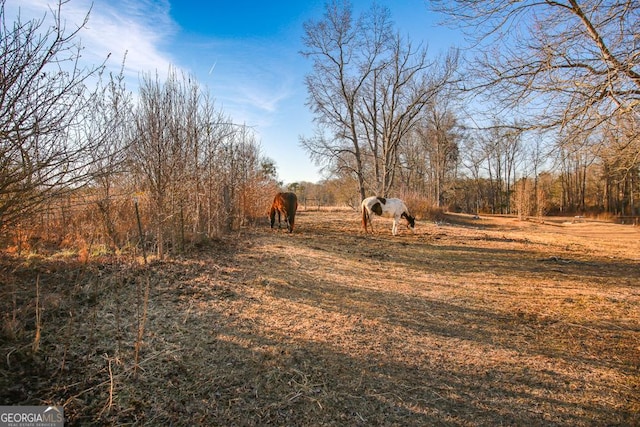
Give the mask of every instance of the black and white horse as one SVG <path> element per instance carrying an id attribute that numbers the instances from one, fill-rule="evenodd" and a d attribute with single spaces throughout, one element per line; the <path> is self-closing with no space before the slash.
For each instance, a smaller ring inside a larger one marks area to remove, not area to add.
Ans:
<path id="1" fill-rule="evenodd" d="M 395 198 L 386 198 L 373 196 L 364 199 L 361 204 L 362 214 L 362 225 L 367 233 L 367 221 L 371 227 L 373 233 L 373 228 L 370 215 L 375 214 L 382 217 L 393 218 L 392 234 L 397 236 L 398 226 L 402 218 L 406 219 L 409 228 L 414 232 L 415 222 L 415 217 L 411 216 L 405 204 L 402 200 Z"/>

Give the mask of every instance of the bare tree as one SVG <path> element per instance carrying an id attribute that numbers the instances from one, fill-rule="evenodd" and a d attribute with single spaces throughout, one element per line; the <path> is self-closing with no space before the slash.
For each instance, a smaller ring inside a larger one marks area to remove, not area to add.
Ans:
<path id="1" fill-rule="evenodd" d="M 173 90 L 177 84 L 177 75 L 172 71 L 169 75 L 167 84 L 162 84 L 157 74 L 154 78 L 144 75 L 140 90 L 140 97 L 136 120 L 136 133 L 134 141 L 131 147 L 132 170 L 140 177 L 141 189 L 148 191 L 153 217 L 152 221 L 157 244 L 157 255 L 161 260 L 165 254 L 165 241 L 168 237 L 166 230 L 166 222 L 172 217 L 170 208 L 172 199 L 171 186 L 177 179 L 183 159 L 183 141 L 175 139 L 171 133 L 172 107 L 177 101 Z"/>
<path id="2" fill-rule="evenodd" d="M 108 80 L 99 80 L 97 90 L 92 98 L 91 107 L 88 111 L 83 122 L 83 127 L 86 139 L 95 141 L 96 148 L 87 153 L 91 160 L 90 169 L 94 198 L 101 220 L 101 225 L 109 239 L 112 249 L 118 249 L 122 243 L 118 231 L 118 218 L 116 204 L 122 201 L 123 196 L 131 196 L 131 189 L 125 189 L 125 176 L 127 169 L 127 150 L 133 136 L 131 122 L 133 122 L 131 93 L 126 90 L 123 73 L 124 61 L 119 75 L 110 74 Z"/>
<path id="3" fill-rule="evenodd" d="M 408 191 L 420 193 L 426 202 L 435 207 L 442 207 L 447 199 L 454 194 L 450 191 L 456 184 L 458 169 L 461 160 L 460 151 L 460 145 L 462 141 L 462 129 L 457 118 L 451 109 L 453 104 L 447 96 L 441 93 L 422 113 L 419 121 L 410 134 L 405 137 L 400 148 L 400 154 L 403 164 L 401 171 L 403 177 L 402 188 Z"/>
<path id="4" fill-rule="evenodd" d="M 448 108 L 448 103 L 444 99 L 443 102 L 431 106 L 428 117 L 426 117 L 424 127 L 419 129 L 430 175 L 431 189 L 431 199 L 437 207 L 443 207 L 447 196 L 447 191 L 454 185 L 459 158 L 459 147 L 460 137 L 457 119 Z"/>
<path id="5" fill-rule="evenodd" d="M 304 24 L 305 34 L 303 39 L 306 49 L 301 53 L 306 57 L 313 59 L 313 72 L 305 78 L 308 94 L 308 104 L 315 115 L 318 132 L 313 138 L 301 137 L 301 143 L 316 160 L 326 159 L 339 169 L 347 169 L 357 177 L 361 199 L 365 199 L 366 193 L 364 177 L 365 170 L 357 111 L 359 99 L 367 81 L 383 60 L 382 55 L 387 51 L 390 34 L 390 23 L 388 10 L 374 5 L 369 13 L 355 20 L 352 15 L 352 7 L 347 4 L 339 4 L 335 1 L 327 4 L 323 19 L 319 21 L 309 21 Z"/>
<path id="6" fill-rule="evenodd" d="M 605 148 L 597 151 L 602 165 L 602 171 L 597 180 L 604 183 L 604 190 L 602 207 L 605 211 L 634 216 L 640 214 L 640 206 L 638 202 L 640 198 L 640 140 L 638 136 L 640 116 L 632 117 L 627 115 L 618 119 L 615 126 L 610 126 L 604 136 L 609 142 Z"/>
<path id="7" fill-rule="evenodd" d="M 478 215 L 485 206 L 483 202 L 486 197 L 483 191 L 484 177 L 482 167 L 486 160 L 486 152 L 482 146 L 482 140 L 477 130 L 468 132 L 463 140 L 462 150 L 460 150 L 462 166 L 468 171 L 473 182 L 473 191 L 464 199 L 473 199 L 473 203 L 470 204 L 467 200 L 467 206 L 470 211 Z"/>
<path id="8" fill-rule="evenodd" d="M 86 95 L 86 81 L 100 71 L 101 67 L 83 68 L 79 64 L 81 46 L 76 42 L 77 36 L 90 18 L 87 14 L 83 23 L 77 28 L 67 31 L 62 15 L 64 1 L 59 0 L 55 9 L 41 19 L 24 22 L 18 17 L 13 20 L 5 15 L 5 0 L 0 0 L 0 229 L 23 219 L 29 214 L 45 206 L 45 202 L 53 197 L 85 184 L 88 176 L 87 155 L 95 146 L 96 140 L 83 139 L 80 130 L 83 110 L 91 100 Z"/>
<path id="9" fill-rule="evenodd" d="M 496 123 L 483 133 L 480 137 L 480 142 L 482 153 L 480 157 L 484 160 L 490 188 L 489 199 L 493 213 L 510 213 L 510 206 L 512 186 L 516 178 L 517 164 L 520 160 L 521 151 L 521 133 L 513 130 L 519 128 L 517 123 L 510 126 L 500 125 Z"/>
<path id="10" fill-rule="evenodd" d="M 374 3 L 370 10 L 357 20 L 352 19 L 350 5 L 328 5 L 323 21 L 305 24 L 306 35 L 304 42 L 308 49 L 302 53 L 314 60 L 314 71 L 306 79 L 309 96 L 308 103 L 315 115 L 318 131 L 314 137 L 301 139 L 302 145 L 319 161 L 329 162 L 337 171 L 349 171 L 357 178 L 360 197 L 364 198 L 368 189 L 385 196 L 393 189 L 400 166 L 399 148 L 420 118 L 421 112 L 449 83 L 457 64 L 457 53 L 451 53 L 443 60 L 428 61 L 426 49 L 413 46 L 409 40 L 393 33 L 389 10 Z"/>
<path id="11" fill-rule="evenodd" d="M 561 209 L 570 212 L 578 212 L 582 214 L 586 211 L 587 205 L 587 179 L 590 169 L 597 158 L 597 151 L 596 147 L 599 143 L 598 139 L 573 137 L 574 138 L 568 138 L 560 144 L 559 156 L 562 190 Z M 582 135 L 578 131 L 576 135 Z"/>
<path id="12" fill-rule="evenodd" d="M 390 42 L 389 56 L 373 74 L 367 84 L 367 88 L 358 104 L 358 115 L 368 146 L 368 152 L 371 153 L 375 180 L 371 186 L 377 194 L 387 196 L 394 184 L 399 165 L 399 148 L 406 139 L 408 134 L 420 121 L 425 110 L 434 104 L 437 95 L 445 91 L 456 68 L 457 60 L 457 52 L 450 52 L 444 61 L 428 61 L 426 49 L 414 49 L 410 41 L 404 40 L 397 34 Z"/>
<path id="13" fill-rule="evenodd" d="M 500 100 L 513 106 L 526 104 L 528 111 L 538 110 L 538 114 L 527 124 L 531 127 L 565 127 L 572 122 L 573 129 L 592 130 L 608 122 L 618 113 L 637 115 L 640 107 L 640 45 L 637 38 L 640 33 L 640 4 L 634 0 L 619 0 L 613 1 L 591 0 L 519 1 L 511 0 L 456 0 L 452 1 L 432 0 L 434 7 L 456 18 L 454 22 L 467 31 L 467 35 L 478 43 L 477 67 L 472 72 L 479 77 L 474 88 L 488 91 Z"/>

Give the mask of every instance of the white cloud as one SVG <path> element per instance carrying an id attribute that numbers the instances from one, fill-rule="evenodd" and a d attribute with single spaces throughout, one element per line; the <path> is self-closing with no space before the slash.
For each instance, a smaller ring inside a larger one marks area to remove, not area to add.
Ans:
<path id="1" fill-rule="evenodd" d="M 125 72 L 128 78 L 136 83 L 141 73 L 158 71 L 161 76 L 166 74 L 172 61 L 169 54 L 161 50 L 162 44 L 177 31 L 169 15 L 169 6 L 167 2 L 127 0 L 111 1 L 100 0 L 92 2 L 83 0 L 64 3 L 61 10 L 62 21 L 68 33 L 83 24 L 85 18 L 89 12 L 89 19 L 85 27 L 79 32 L 79 38 L 83 47 L 82 60 L 88 65 L 99 65 L 110 55 L 107 65 L 111 70 L 119 71 L 126 52 Z M 7 0 L 5 18 L 10 21 L 19 14 L 23 22 L 34 19 L 41 19 L 46 16 L 43 31 L 51 25 L 52 9 L 57 8 L 57 2 L 49 0 Z"/>
<path id="2" fill-rule="evenodd" d="M 279 103 L 289 97 L 289 94 L 286 86 L 281 86 L 273 88 L 269 88 L 264 86 L 247 85 L 239 87 L 239 91 L 243 100 L 257 109 L 263 112 L 272 113 L 278 110 Z"/>
<path id="3" fill-rule="evenodd" d="M 294 66 L 291 59 L 292 54 L 275 42 L 237 40 L 212 40 L 198 48 L 208 60 L 202 66 L 200 78 L 203 83 L 207 84 L 216 100 L 221 102 L 225 111 L 232 114 L 235 119 L 258 125 L 269 125 L 272 121 L 272 116 L 281 112 L 283 105 L 290 101 L 296 91 Z M 216 67 L 211 70 L 214 63 Z"/>

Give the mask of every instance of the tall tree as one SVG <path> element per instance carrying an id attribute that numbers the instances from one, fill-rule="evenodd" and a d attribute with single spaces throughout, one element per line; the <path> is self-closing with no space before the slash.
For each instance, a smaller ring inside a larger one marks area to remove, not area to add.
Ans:
<path id="1" fill-rule="evenodd" d="M 124 191 L 123 187 L 127 164 L 126 160 L 127 149 L 132 139 L 132 104 L 131 93 L 127 91 L 124 82 L 124 61 L 119 75 L 110 74 L 108 80 L 99 79 L 95 94 L 91 98 L 91 108 L 87 111 L 83 125 L 86 139 L 95 141 L 96 149 L 86 154 L 91 160 L 90 170 L 96 205 L 102 221 L 102 227 L 109 239 L 111 248 L 118 249 L 121 244 L 117 229 L 117 214 L 116 203 Z"/>
<path id="2" fill-rule="evenodd" d="M 363 134 L 368 142 L 368 152 L 371 153 L 375 180 L 371 186 L 377 194 L 387 196 L 394 184 L 399 165 L 399 150 L 401 145 L 407 138 L 408 133 L 421 121 L 423 113 L 434 104 L 436 96 L 445 90 L 456 68 L 457 60 L 457 52 L 450 52 L 444 61 L 427 61 L 427 49 L 414 49 L 410 41 L 402 39 L 399 35 L 395 35 L 390 41 L 389 55 L 379 68 L 375 70 L 358 105 L 358 115 Z"/>
<path id="3" fill-rule="evenodd" d="M 425 118 L 423 127 L 419 129 L 428 168 L 430 172 L 431 194 L 431 199 L 436 206 L 440 207 L 444 205 L 448 190 L 454 185 L 459 158 L 459 150 L 460 134 L 457 119 L 448 108 L 449 104 L 445 101 L 433 105 L 428 109 L 429 114 Z"/>
<path id="4" fill-rule="evenodd" d="M 347 169 L 357 177 L 360 195 L 363 200 L 366 195 L 365 180 L 365 167 L 357 111 L 359 99 L 367 81 L 383 60 L 383 54 L 387 51 L 391 25 L 388 10 L 374 5 L 369 12 L 358 19 L 353 18 L 351 5 L 347 3 L 338 4 L 334 1 L 326 5 L 323 19 L 318 21 L 309 21 L 304 24 L 305 35 L 303 39 L 306 49 L 302 53 L 305 57 L 313 59 L 313 72 L 305 77 L 308 94 L 308 104 L 314 114 L 319 130 L 314 137 L 301 137 L 301 143 L 316 160 L 327 160 L 339 169 Z"/>
<path id="5" fill-rule="evenodd" d="M 354 174 L 358 181 L 360 197 L 364 198 L 368 189 L 380 195 L 387 195 L 394 185 L 399 166 L 399 147 L 420 118 L 421 113 L 439 91 L 447 85 L 457 64 L 457 54 L 449 54 L 443 62 L 428 60 L 426 49 L 413 46 L 409 40 L 393 32 L 389 10 L 374 3 L 372 7 L 358 19 L 354 21 L 349 3 L 338 6 L 335 2 L 328 5 L 323 21 L 305 23 L 305 56 L 313 59 L 313 72 L 307 76 L 308 104 L 314 113 L 318 131 L 314 137 L 301 139 L 302 145 L 319 161 L 324 161 Z"/>
<path id="6" fill-rule="evenodd" d="M 140 177 L 141 189 L 147 190 L 151 201 L 153 217 L 153 226 L 157 241 L 157 255 L 161 259 L 165 256 L 165 234 L 164 223 L 169 218 L 168 203 L 169 189 L 173 179 L 176 166 L 181 160 L 176 156 L 182 142 L 170 140 L 169 125 L 171 120 L 169 108 L 174 100 L 170 99 L 171 91 L 162 84 L 157 74 L 154 78 L 144 75 L 140 90 L 140 96 L 136 119 L 136 133 L 134 141 L 131 147 L 131 158 L 134 165 L 133 171 Z M 175 74 L 171 73 L 170 79 L 176 79 Z"/>

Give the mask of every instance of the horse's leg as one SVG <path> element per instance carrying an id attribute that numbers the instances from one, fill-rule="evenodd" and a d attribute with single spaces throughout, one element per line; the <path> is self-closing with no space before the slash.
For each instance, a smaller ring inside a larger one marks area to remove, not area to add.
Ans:
<path id="1" fill-rule="evenodd" d="M 368 234 L 369 230 L 367 228 L 367 223 L 371 229 L 371 233 L 373 233 L 372 218 L 371 219 L 372 214 L 364 205 L 363 207 L 363 224 L 365 232 L 365 234 Z"/>
<path id="2" fill-rule="evenodd" d="M 369 232 L 367 225 L 368 225 L 371 231 L 372 234 L 373 232 L 371 217 L 368 213 L 364 219 L 363 225 L 364 225 L 365 234 L 368 234 Z"/>
<path id="3" fill-rule="evenodd" d="M 285 224 L 287 231 L 290 231 L 290 222 L 288 213 L 285 213 L 284 217 L 285 219 Z"/>
<path id="4" fill-rule="evenodd" d="M 293 231 L 293 221 L 291 216 L 289 215 L 287 215 L 287 226 L 289 233 L 292 233 Z"/>
<path id="5" fill-rule="evenodd" d="M 294 228 L 295 220 L 295 215 L 296 211 L 294 210 L 292 214 L 289 217 L 289 232 L 292 233 Z"/>

